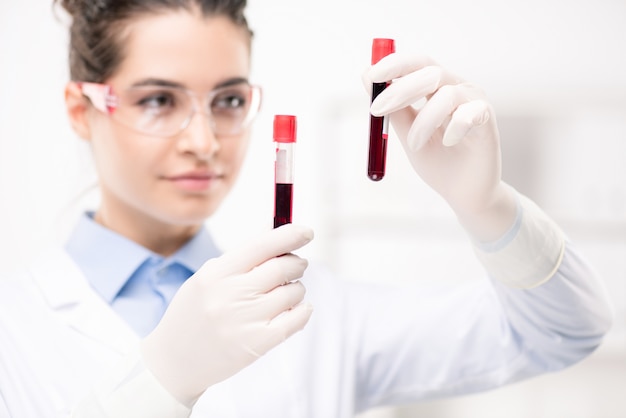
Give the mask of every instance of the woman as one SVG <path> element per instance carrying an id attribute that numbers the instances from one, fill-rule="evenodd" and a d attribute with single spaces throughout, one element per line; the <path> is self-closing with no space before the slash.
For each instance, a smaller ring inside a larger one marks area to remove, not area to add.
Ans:
<path id="1" fill-rule="evenodd" d="M 288 224 L 249 241 L 239 249 L 220 256 L 203 224 L 227 195 L 239 172 L 248 143 L 248 128 L 258 109 L 261 89 L 249 83 L 251 32 L 243 15 L 245 0 L 138 0 L 123 2 L 61 0 L 61 4 L 71 15 L 70 78 L 65 95 L 68 115 L 74 131 L 92 147 L 102 197 L 100 207 L 81 218 L 66 247 L 46 255 L 22 276 L 3 283 L 0 297 L 0 417 L 72 416 L 77 417 L 348 417 L 372 407 L 475 392 L 561 368 L 581 360 L 600 344 L 611 316 L 601 284 L 556 225 L 531 202 L 501 181 L 498 132 L 493 111 L 478 88 L 462 81 L 427 58 L 390 55 L 365 74 L 366 84 L 395 80 L 372 104 L 372 114 L 388 114 L 416 173 L 444 197 L 474 241 L 475 250 L 489 277 L 482 284 L 450 291 L 427 288 L 397 289 L 341 282 L 292 253 L 314 238 L 310 228 Z M 410 105 L 425 97 L 429 100 L 419 113 Z"/>

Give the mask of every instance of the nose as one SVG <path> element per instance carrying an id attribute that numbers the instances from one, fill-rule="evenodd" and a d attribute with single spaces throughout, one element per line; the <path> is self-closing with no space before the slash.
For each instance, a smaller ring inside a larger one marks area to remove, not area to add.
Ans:
<path id="1" fill-rule="evenodd" d="M 198 159 L 205 160 L 209 160 L 220 150 L 220 144 L 213 130 L 210 119 L 201 112 L 196 112 L 191 118 L 187 127 L 181 132 L 181 136 L 178 142 L 178 147 L 181 152 L 195 155 Z"/>

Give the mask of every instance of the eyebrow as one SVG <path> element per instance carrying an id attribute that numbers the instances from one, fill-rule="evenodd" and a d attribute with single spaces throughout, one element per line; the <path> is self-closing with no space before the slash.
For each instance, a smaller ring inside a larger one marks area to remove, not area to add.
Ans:
<path id="1" fill-rule="evenodd" d="M 182 84 L 174 81 L 162 79 L 154 78 L 148 78 L 139 81 L 132 84 L 131 87 L 138 87 L 153 86 L 162 87 L 177 88 L 182 89 L 187 88 Z M 230 86 L 245 83 L 249 83 L 249 79 L 242 77 L 233 77 L 235 78 L 228 79 L 217 84 L 214 88 L 218 88 Z"/>

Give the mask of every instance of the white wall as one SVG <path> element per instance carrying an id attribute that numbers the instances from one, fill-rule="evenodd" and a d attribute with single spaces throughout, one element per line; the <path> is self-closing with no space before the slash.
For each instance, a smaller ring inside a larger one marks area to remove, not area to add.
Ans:
<path id="1" fill-rule="evenodd" d="M 616 307 L 617 322 L 606 343 L 595 355 L 570 370 L 485 394 L 400 409 L 371 412 L 369 416 L 486 417 L 626 417 L 626 284 L 626 93 L 626 3 L 622 0 L 571 1 L 529 0 L 523 2 L 443 0 L 431 1 L 357 0 L 301 2 L 286 0 L 250 0 L 248 17 L 255 31 L 253 80 L 264 86 L 264 109 L 254 129 L 256 136 L 238 186 L 209 224 L 223 247 L 228 248 L 254 231 L 270 227 L 272 212 L 272 170 L 271 119 L 276 113 L 294 113 L 299 117 L 299 141 L 297 151 L 295 221 L 315 226 L 317 238 L 304 255 L 328 263 L 341 274 L 355 280 L 403 280 L 418 267 L 425 278 L 454 281 L 481 274 L 463 236 L 445 206 L 412 173 L 396 143 L 389 144 L 388 176 L 380 183 L 370 183 L 365 176 L 368 100 L 359 77 L 368 64 L 371 38 L 381 36 L 396 37 L 398 50 L 427 54 L 465 78 L 483 86 L 495 106 L 502 132 L 505 178 L 540 203 L 583 248 L 605 278 Z M 19 267 L 44 246 L 63 240 L 77 213 L 95 201 L 95 193 L 79 200 L 76 196 L 93 182 L 88 150 L 70 133 L 62 107 L 62 87 L 67 78 L 64 26 L 54 20 L 49 1 L 0 1 L 0 273 Z"/>

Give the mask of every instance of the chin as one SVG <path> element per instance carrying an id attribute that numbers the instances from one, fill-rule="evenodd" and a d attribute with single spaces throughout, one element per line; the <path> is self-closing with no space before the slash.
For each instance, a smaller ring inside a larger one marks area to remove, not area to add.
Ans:
<path id="1" fill-rule="evenodd" d="M 163 222 L 173 225 L 178 226 L 195 226 L 199 225 L 203 223 L 211 216 L 212 212 L 202 212 L 200 213 L 172 213 L 162 217 Z"/>
<path id="2" fill-rule="evenodd" d="M 193 226 L 201 224 L 205 222 L 208 218 L 212 216 L 216 209 L 211 207 L 210 209 L 204 208 L 192 211 L 174 213 L 170 213 L 167 217 L 167 222 L 174 225 L 183 226 Z"/>
<path id="3" fill-rule="evenodd" d="M 197 225 L 203 223 L 217 211 L 223 199 L 213 196 L 209 198 L 206 196 L 194 196 L 193 198 L 177 199 L 170 200 L 166 205 L 162 206 L 160 211 L 162 220 L 173 225 L 186 226 Z"/>

